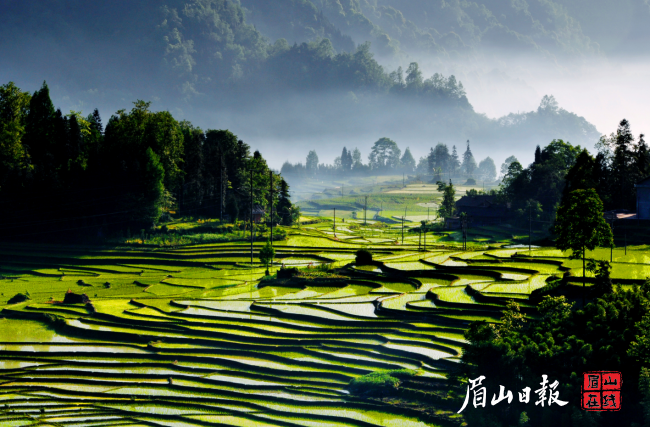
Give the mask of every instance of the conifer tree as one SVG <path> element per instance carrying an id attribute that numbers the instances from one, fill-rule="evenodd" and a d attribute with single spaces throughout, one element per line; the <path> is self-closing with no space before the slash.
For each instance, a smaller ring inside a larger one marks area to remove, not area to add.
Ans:
<path id="1" fill-rule="evenodd" d="M 477 167 L 477 165 L 470 148 L 470 142 L 471 141 L 467 140 L 467 148 L 463 156 L 462 170 L 470 177 L 474 171 Z"/>
<path id="2" fill-rule="evenodd" d="M 635 205 L 635 198 L 634 181 L 636 177 L 633 170 L 634 163 L 633 154 L 633 149 L 634 137 L 631 131 L 629 122 L 624 118 L 620 123 L 615 136 L 614 145 L 614 154 L 611 167 L 612 187 L 612 200 L 617 208 L 624 208 L 633 209 Z"/>
<path id="3" fill-rule="evenodd" d="M 456 146 L 454 144 L 452 151 L 450 162 L 450 172 L 452 173 L 456 173 L 456 172 L 460 166 L 461 162 L 460 162 L 458 153 L 457 152 Z"/>
<path id="4" fill-rule="evenodd" d="M 290 200 L 289 186 L 287 182 L 283 178 L 280 182 L 280 189 L 278 197 L 277 207 L 277 211 L 281 218 L 281 225 L 292 225 L 294 221 L 293 214 L 294 209 Z"/>
<path id="5" fill-rule="evenodd" d="M 455 202 L 455 190 L 451 181 L 448 185 L 443 183 L 442 182 L 438 184 L 439 191 L 443 190 L 443 199 L 438 210 L 438 215 L 442 218 L 447 218 L 453 216 L 456 209 Z"/>
<path id="6" fill-rule="evenodd" d="M 98 109 L 95 109 L 88 121 L 91 123 L 91 128 L 101 134 L 103 133 L 103 127 L 100 115 Z"/>
<path id="7" fill-rule="evenodd" d="M 344 147 L 342 151 L 341 158 L 341 165 L 342 169 L 344 172 L 348 172 L 352 169 L 353 161 L 352 154 Z"/>
<path id="8" fill-rule="evenodd" d="M 416 164 L 414 159 L 410 151 L 409 147 L 407 147 L 400 161 L 401 163 L 402 168 L 407 172 L 412 172 L 415 170 Z"/>
<path id="9" fill-rule="evenodd" d="M 0 86 L 0 189 L 6 188 L 7 183 L 21 173 L 27 165 L 27 152 L 23 144 L 23 140 L 25 131 L 25 123 L 31 95 L 29 93 L 21 91 L 12 81 L 7 84 Z"/>
<path id="10" fill-rule="evenodd" d="M 537 145 L 535 152 L 534 159 L 534 163 L 536 164 L 540 164 L 542 161 L 542 156 L 541 149 L 539 145 Z"/>
<path id="11" fill-rule="evenodd" d="M 54 133 L 53 120 L 55 113 L 55 109 L 49 94 L 49 89 L 46 82 L 43 82 L 41 89 L 35 92 L 30 101 L 25 130 L 24 143 L 29 154 L 32 158 L 37 174 L 46 174 L 45 167 L 46 158 L 50 152 L 50 144 Z"/>
<path id="12" fill-rule="evenodd" d="M 315 174 L 318 168 L 318 164 L 319 160 L 318 156 L 315 150 L 311 150 L 308 154 L 305 166 L 309 175 L 310 173 L 311 175 Z"/>
<path id="13" fill-rule="evenodd" d="M 644 179 L 650 174 L 650 152 L 646 143 L 645 142 L 645 135 L 641 134 L 636 148 L 635 157 L 635 167 L 637 175 L 637 181 Z"/>
<path id="14" fill-rule="evenodd" d="M 143 200 L 137 203 L 141 211 L 140 219 L 152 223 L 156 222 L 161 214 L 165 189 L 164 182 L 165 171 L 160 159 L 150 147 L 145 152 L 144 172 L 142 178 Z"/>
<path id="15" fill-rule="evenodd" d="M 359 149 L 355 147 L 355 148 L 352 153 L 353 165 L 357 164 L 357 163 L 361 164 L 362 162 L 361 154 Z"/>

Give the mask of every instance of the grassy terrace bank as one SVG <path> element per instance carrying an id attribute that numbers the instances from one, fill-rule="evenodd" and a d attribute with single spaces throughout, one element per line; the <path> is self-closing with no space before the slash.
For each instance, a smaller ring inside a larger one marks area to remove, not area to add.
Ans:
<path id="1" fill-rule="evenodd" d="M 287 240 L 274 243 L 278 256 L 267 278 L 255 252 L 255 263 L 250 265 L 250 245 L 236 242 L 153 249 L 132 247 L 104 249 L 64 246 L 0 245 L 0 426 L 154 426 L 159 425 L 192 426 L 219 425 L 244 426 L 417 426 L 460 425 L 462 421 L 447 398 L 446 376 L 457 365 L 464 343 L 463 333 L 472 320 L 499 321 L 502 309 L 511 298 L 519 302 L 526 316 L 536 316 L 536 310 L 528 296 L 554 276 L 566 278 L 568 287 L 580 283 L 581 267 L 553 248 L 526 250 L 476 244 L 473 251 L 464 252 L 450 242 L 418 251 L 417 236 L 408 236 L 403 245 L 349 219 L 334 233 L 328 221 L 290 230 Z M 647 276 L 647 247 L 616 250 L 612 278 L 628 285 Z M 409 372 L 399 377 L 399 393 L 388 396 L 358 392 L 387 372 Z M 373 265 L 355 266 L 355 250 L 367 246 L 374 254 Z M 281 264 L 298 267 L 300 273 L 289 280 L 273 276 Z M 88 295 L 90 303 L 61 304 L 67 292 Z M 8 303 L 18 293 L 28 296 L 24 302 Z M 594 256 L 608 259 L 609 251 L 600 250 Z"/>

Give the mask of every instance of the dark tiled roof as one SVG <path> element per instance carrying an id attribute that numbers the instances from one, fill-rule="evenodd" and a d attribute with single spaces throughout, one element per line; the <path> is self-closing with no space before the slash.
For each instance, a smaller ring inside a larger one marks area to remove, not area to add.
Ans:
<path id="1" fill-rule="evenodd" d="M 498 204 L 496 201 L 496 197 L 491 195 L 479 195 L 475 196 L 464 196 L 456 202 L 456 206 L 459 212 L 464 212 L 472 218 L 497 218 L 505 216 L 507 213 L 507 206 L 504 204 Z"/>
<path id="2" fill-rule="evenodd" d="M 496 196 L 488 195 L 479 195 L 475 196 L 464 196 L 455 203 L 458 208 L 465 207 L 493 207 L 501 206 L 496 203 Z"/>
<path id="3" fill-rule="evenodd" d="M 487 217 L 500 217 L 504 216 L 507 212 L 505 206 L 492 206 L 488 207 L 463 207 L 459 209 L 468 214 L 470 218 Z"/>

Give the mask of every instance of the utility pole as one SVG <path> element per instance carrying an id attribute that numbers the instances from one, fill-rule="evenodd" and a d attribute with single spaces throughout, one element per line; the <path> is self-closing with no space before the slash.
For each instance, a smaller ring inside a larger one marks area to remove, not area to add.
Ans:
<path id="1" fill-rule="evenodd" d="M 223 154 L 221 155 L 220 164 L 220 221 L 222 224 L 223 220 L 223 216 L 224 194 L 224 173 Z"/>
<path id="2" fill-rule="evenodd" d="M 610 263 L 613 262 L 613 253 L 614 239 L 612 239 L 612 243 L 610 247 Z M 611 225 L 612 231 L 612 235 L 613 233 L 613 220 L 612 223 L 612 227 Z"/>
<path id="3" fill-rule="evenodd" d="M 253 171 L 251 168 L 250 173 L 250 180 L 251 202 L 250 222 L 251 230 L 251 268 L 253 264 L 253 241 L 254 237 L 253 222 Z"/>
<path id="4" fill-rule="evenodd" d="M 405 173 L 403 173 L 403 189 L 405 186 Z"/>
<path id="5" fill-rule="evenodd" d="M 529 255 L 533 254 L 532 253 L 532 206 L 532 202 L 531 204 L 529 200 Z"/>
<path id="6" fill-rule="evenodd" d="M 430 218 L 430 207 L 426 208 L 428 209 L 427 212 L 427 222 Z"/>
<path id="7" fill-rule="evenodd" d="M 610 223 L 610 227 L 612 231 L 612 235 L 613 235 L 613 231 L 614 229 L 613 224 L 616 217 L 616 213 L 609 213 L 606 218 Z M 610 262 L 613 262 L 613 249 L 614 241 L 612 238 L 612 243 L 610 247 Z"/>
<path id="8" fill-rule="evenodd" d="M 333 228 L 334 232 L 334 237 L 336 237 L 336 208 L 334 208 L 334 224 Z"/>
<path id="9" fill-rule="evenodd" d="M 428 224 L 424 224 L 423 226 L 424 230 L 423 228 L 424 238 L 424 250 L 426 253 L 426 233 L 427 229 L 426 225 Z"/>
<path id="10" fill-rule="evenodd" d="M 461 213 L 460 218 L 461 222 L 463 250 L 467 250 L 467 217 L 466 213 Z"/>
<path id="11" fill-rule="evenodd" d="M 364 207 L 364 225 L 367 225 L 367 201 L 368 197 L 366 194 L 365 198 Z"/>
<path id="12" fill-rule="evenodd" d="M 273 174 L 271 170 L 269 170 L 270 182 L 270 211 L 271 209 L 270 217 L 271 221 L 270 230 L 270 242 L 272 248 L 273 246 L 273 224 L 274 220 L 273 213 Z"/>
<path id="13" fill-rule="evenodd" d="M 404 243 L 404 221 L 405 217 L 403 215 L 402 220 L 402 246 Z"/>

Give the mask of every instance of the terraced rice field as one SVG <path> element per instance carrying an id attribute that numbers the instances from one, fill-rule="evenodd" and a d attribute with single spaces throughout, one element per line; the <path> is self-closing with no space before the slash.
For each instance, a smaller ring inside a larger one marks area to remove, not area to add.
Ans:
<path id="1" fill-rule="evenodd" d="M 411 245 L 371 244 L 377 263 L 357 269 L 352 263 L 359 245 L 337 240 L 317 228 L 293 232 L 287 241 L 276 243 L 277 257 L 272 273 L 282 264 L 299 267 L 306 274 L 286 280 L 264 278 L 264 269 L 258 264 L 250 265 L 249 246 L 236 244 L 203 245 L 167 250 L 129 250 L 55 246 L 0 246 L 0 410 L 0 425 L 7 426 L 364 426 L 435 426 L 440 421 L 419 411 L 351 394 L 347 385 L 354 378 L 380 370 L 409 369 L 418 373 L 402 385 L 407 388 L 444 391 L 446 374 L 457 365 L 464 344 L 463 333 L 471 321 L 481 319 L 496 322 L 507 300 L 516 298 L 529 315 L 535 315 L 527 294 L 544 285 L 547 277 L 567 271 L 566 260 L 541 248 L 536 258 L 521 258 L 512 250 L 488 249 L 474 253 L 441 249 L 419 254 Z M 89 296 L 91 304 L 61 304 L 68 291 Z M 7 304 L 16 293 L 29 293 L 29 301 Z M 440 408 L 441 415 L 453 419 L 457 408 Z M 334 266 L 329 273 L 318 265 Z"/>

